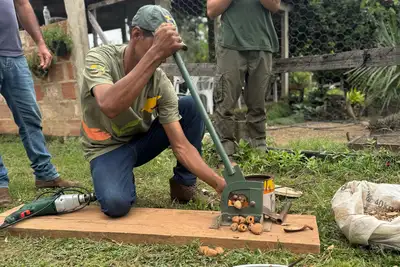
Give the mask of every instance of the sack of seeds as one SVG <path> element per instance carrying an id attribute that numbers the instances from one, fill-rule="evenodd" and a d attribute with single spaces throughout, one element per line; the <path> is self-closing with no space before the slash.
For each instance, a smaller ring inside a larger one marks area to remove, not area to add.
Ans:
<path id="1" fill-rule="evenodd" d="M 378 184 L 365 181 L 351 181 L 342 186 L 336 193 L 331 202 L 336 222 L 343 233 L 352 244 L 369 245 L 374 244 L 389 248 L 400 250 L 400 184 Z"/>

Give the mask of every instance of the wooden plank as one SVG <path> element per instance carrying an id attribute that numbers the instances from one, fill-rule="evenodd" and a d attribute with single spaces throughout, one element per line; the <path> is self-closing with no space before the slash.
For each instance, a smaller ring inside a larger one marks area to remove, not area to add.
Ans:
<path id="1" fill-rule="evenodd" d="M 95 3 L 88 5 L 87 9 L 90 10 L 92 10 L 102 7 L 115 4 L 117 3 L 127 1 L 125 0 L 105 0 L 97 3 Z"/>
<path id="2" fill-rule="evenodd" d="M 186 63 L 185 65 L 188 71 L 191 76 L 209 76 L 213 77 L 218 73 L 217 69 L 217 64 L 211 63 Z M 178 67 L 175 63 L 165 63 L 160 66 L 168 75 L 179 76 L 181 76 L 181 74 Z"/>
<path id="3" fill-rule="evenodd" d="M 281 16 L 281 58 L 286 60 L 289 56 L 289 12 L 285 10 Z M 289 73 L 285 72 L 281 72 L 281 97 L 286 99 L 289 95 Z"/>
<path id="4" fill-rule="evenodd" d="M 91 24 L 94 30 L 99 36 L 102 41 L 105 45 L 109 43 L 105 35 L 97 21 L 95 17 L 92 13 L 94 11 L 88 11 L 88 15 L 89 21 Z"/>
<path id="5" fill-rule="evenodd" d="M 363 65 L 367 67 L 379 67 L 395 65 L 400 65 L 400 46 L 394 47 L 376 48 L 364 50 L 357 50 L 334 54 L 328 54 L 317 56 L 295 57 L 297 58 L 278 59 L 274 61 L 273 67 L 273 71 L 277 73 L 285 72 L 306 71 L 312 71 L 333 70 L 357 68 Z M 366 55 L 368 59 L 364 61 Z"/>
<path id="6" fill-rule="evenodd" d="M 55 216 L 34 217 L 6 229 L 10 234 L 39 237 L 66 238 L 89 238 L 97 240 L 112 240 L 119 242 L 138 244 L 170 244 L 183 245 L 198 240 L 206 245 L 219 246 L 230 249 L 239 248 L 244 248 L 268 250 L 283 247 L 295 253 L 320 253 L 320 242 L 317 223 L 315 216 L 305 215 L 288 215 L 286 223 L 307 224 L 315 229 L 296 233 L 285 233 L 281 226 L 273 224 L 270 232 L 265 232 L 261 235 L 255 235 L 248 232 L 244 233 L 232 232 L 227 226 L 219 229 L 209 229 L 213 219 L 220 212 L 185 210 L 141 208 L 134 208 L 127 216 L 117 219 L 111 219 L 103 214 L 98 206 L 89 206 L 82 210 L 74 213 Z M 1 221 L 13 210 L 0 214 Z"/>
<path id="7" fill-rule="evenodd" d="M 96 31 L 93 27 L 92 25 L 93 42 L 94 46 L 94 47 L 98 47 L 98 37 Z M 92 12 L 90 11 L 87 12 L 91 12 L 93 15 L 95 20 L 97 21 L 97 13 L 96 9 L 94 10 Z"/>
<path id="8" fill-rule="evenodd" d="M 400 46 L 396 47 L 388 48 L 377 48 L 366 50 L 358 50 L 334 54 L 291 58 L 286 58 L 274 59 L 273 68 L 274 73 L 302 71 L 336 70 L 343 69 L 350 69 L 360 67 L 364 61 L 364 53 L 369 54 L 370 58 L 365 62 L 365 66 L 370 67 L 390 66 L 395 65 L 400 65 Z M 191 76 L 215 76 L 218 70 L 217 64 L 212 63 L 188 63 L 186 66 Z M 176 64 L 162 64 L 161 67 L 164 71 L 170 75 L 180 76 L 181 75 Z"/>

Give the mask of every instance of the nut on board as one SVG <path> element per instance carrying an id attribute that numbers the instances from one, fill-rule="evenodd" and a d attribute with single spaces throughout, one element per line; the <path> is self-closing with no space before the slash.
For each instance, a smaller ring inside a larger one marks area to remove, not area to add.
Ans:
<path id="1" fill-rule="evenodd" d="M 254 216 L 247 216 L 246 219 L 246 223 L 249 224 L 254 224 L 255 221 Z"/>
<path id="2" fill-rule="evenodd" d="M 240 217 L 238 216 L 234 216 L 232 219 L 232 223 L 237 223 L 238 225 L 240 221 Z"/>
<path id="3" fill-rule="evenodd" d="M 249 228 L 252 233 L 258 235 L 260 235 L 263 231 L 263 225 L 259 223 L 255 223 L 257 224 L 251 224 L 253 225 Z"/>
<path id="4" fill-rule="evenodd" d="M 245 224 L 246 220 L 244 217 L 240 216 L 239 217 L 239 224 Z"/>
<path id="5" fill-rule="evenodd" d="M 240 224 L 238 227 L 238 231 L 241 232 L 246 232 L 248 229 L 246 225 L 244 224 Z"/>
<path id="6" fill-rule="evenodd" d="M 238 227 L 238 223 L 232 223 L 230 227 L 232 231 L 237 231 Z"/>

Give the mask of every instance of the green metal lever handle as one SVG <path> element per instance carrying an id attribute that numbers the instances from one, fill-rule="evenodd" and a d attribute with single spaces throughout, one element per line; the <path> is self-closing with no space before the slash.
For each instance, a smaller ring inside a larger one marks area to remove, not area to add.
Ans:
<path id="1" fill-rule="evenodd" d="M 216 147 L 218 153 L 221 157 L 224 164 L 226 170 L 228 171 L 229 175 L 232 175 L 236 172 L 232 166 L 228 156 L 222 145 L 222 144 L 208 115 L 198 94 L 194 84 L 193 84 L 189 74 L 183 61 L 179 53 L 178 52 L 173 55 L 177 65 L 184 79 L 187 84 L 191 94 L 194 100 L 205 123 L 206 127 L 209 132 L 212 139 Z"/>

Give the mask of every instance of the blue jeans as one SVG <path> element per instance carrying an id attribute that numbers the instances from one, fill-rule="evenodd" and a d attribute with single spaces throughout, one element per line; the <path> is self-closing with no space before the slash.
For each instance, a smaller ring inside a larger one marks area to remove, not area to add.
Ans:
<path id="1" fill-rule="evenodd" d="M 44 136 L 42 132 L 41 121 L 41 114 L 37 102 L 31 73 L 28 67 L 25 56 L 13 57 L 6 57 L 0 56 L 0 93 L 5 99 L 13 115 L 15 122 L 19 128 L 19 134 L 31 164 L 36 179 L 47 181 L 56 179 L 59 175 L 54 166 L 50 163 L 51 156 L 47 150 Z M 9 181 L 7 170 L 0 155 L 0 188 L 8 187 Z"/>
<path id="2" fill-rule="evenodd" d="M 133 169 L 147 163 L 169 147 L 170 143 L 162 125 L 161 125 L 157 118 L 152 124 L 148 132 L 139 136 L 135 136 L 130 142 L 112 151 L 95 158 L 90 162 L 91 172 L 96 196 L 101 206 L 102 212 L 111 217 L 120 217 L 127 214 L 136 200 L 136 190 Z M 199 113 L 191 96 L 187 96 L 179 99 L 179 112 L 182 117 L 180 123 L 185 134 L 189 142 L 201 153 L 202 140 L 204 133 L 204 123 Z M 178 162 L 173 171 L 174 173 L 173 179 L 182 185 L 191 186 L 196 184 L 196 177 Z"/>

